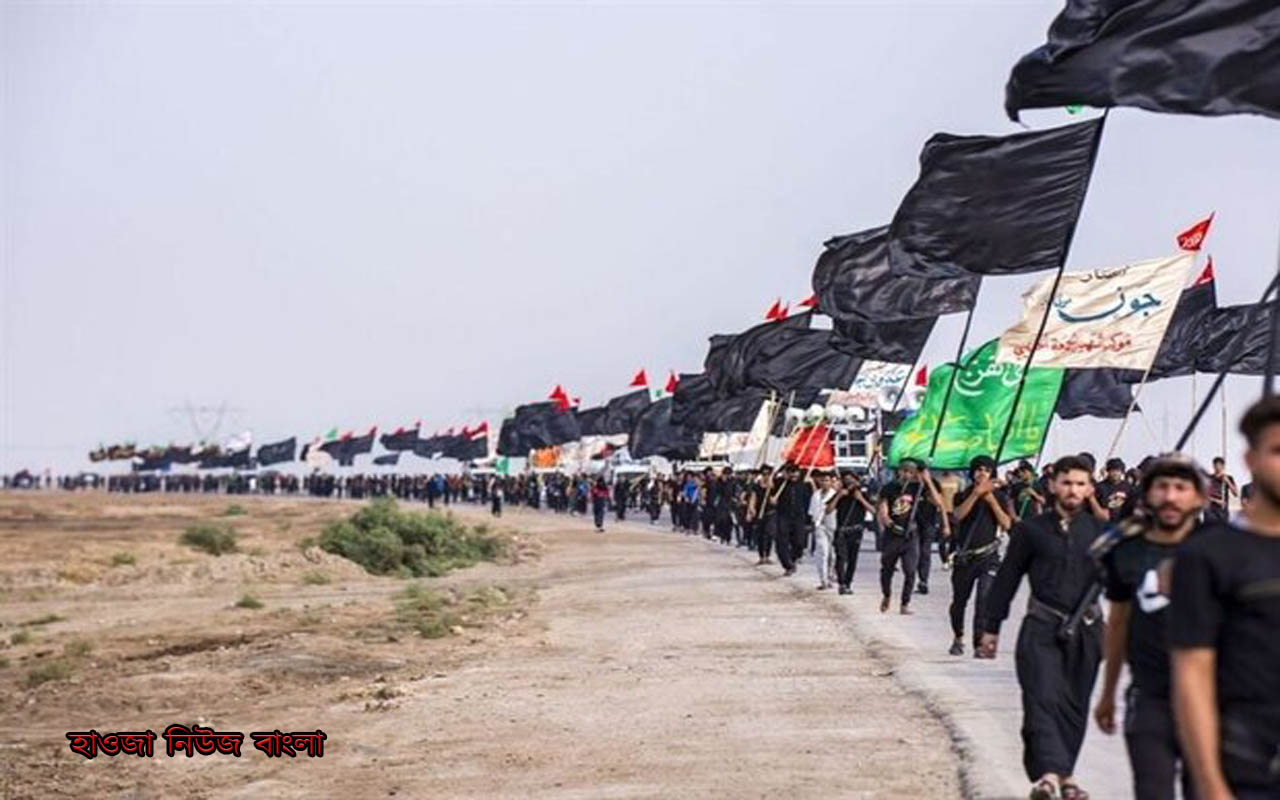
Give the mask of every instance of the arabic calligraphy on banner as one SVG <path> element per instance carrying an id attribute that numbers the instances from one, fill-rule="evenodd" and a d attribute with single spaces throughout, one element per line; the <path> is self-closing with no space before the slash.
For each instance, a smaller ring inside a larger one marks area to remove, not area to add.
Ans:
<path id="1" fill-rule="evenodd" d="M 1195 258 L 1191 252 L 1112 268 L 1064 273 L 1050 308 L 1043 335 L 1033 358 L 1033 365 L 1078 368 L 1121 368 L 1145 370 L 1155 357 Z M 1040 281 L 1024 295 L 1024 311 L 1020 320 L 1000 338 L 998 361 L 1024 365 L 1033 345 L 1054 283 L 1052 275 Z"/>
<path id="2" fill-rule="evenodd" d="M 863 362 L 850 389 L 846 392 L 833 392 L 828 403 L 872 409 L 883 407 L 887 389 L 894 392 L 900 391 L 910 375 L 911 366 L 905 364 L 868 360 Z"/>

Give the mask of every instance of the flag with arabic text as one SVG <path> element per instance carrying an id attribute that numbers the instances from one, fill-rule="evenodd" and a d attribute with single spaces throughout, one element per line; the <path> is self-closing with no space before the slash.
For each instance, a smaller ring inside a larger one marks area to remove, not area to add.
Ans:
<path id="1" fill-rule="evenodd" d="M 889 464 L 894 467 L 905 458 L 918 458 L 939 469 L 965 469 L 977 455 L 995 457 L 1013 406 L 1023 369 L 1023 364 L 1002 364 L 995 359 L 999 341 L 993 339 L 965 357 L 946 405 L 946 415 L 938 435 L 937 446 L 931 456 L 930 450 L 955 364 L 945 364 L 933 370 L 921 408 L 897 428 L 890 445 Z M 1001 462 L 1034 456 L 1039 449 L 1053 413 L 1062 383 L 1064 369 L 1033 367 L 1029 370 L 1008 438 L 999 456 Z"/>
<path id="2" fill-rule="evenodd" d="M 1155 359 L 1194 260 L 1192 252 L 1139 262 L 1113 268 L 1064 273 L 1055 293 L 1052 275 L 1038 283 L 1025 294 L 1022 318 L 1000 337 L 998 361 L 1024 364 L 1033 347 L 1052 292 L 1052 303 L 1032 364 L 1036 366 L 1083 368 L 1113 368 L 1145 370 Z"/>

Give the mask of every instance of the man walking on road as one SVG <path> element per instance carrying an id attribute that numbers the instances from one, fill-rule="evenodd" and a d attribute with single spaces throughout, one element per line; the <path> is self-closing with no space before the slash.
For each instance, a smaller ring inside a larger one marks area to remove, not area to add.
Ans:
<path id="1" fill-rule="evenodd" d="M 914 586 L 920 553 L 920 540 L 918 526 L 918 506 L 924 502 L 931 502 L 939 507 L 946 525 L 944 503 L 922 463 L 908 457 L 899 464 L 899 478 L 885 487 L 881 494 L 878 509 L 878 519 L 885 533 L 880 572 L 882 595 L 881 612 L 887 611 L 891 603 L 893 576 L 900 561 L 904 577 L 899 613 L 910 614 L 909 604 Z M 928 500 L 922 496 L 927 492 Z"/>
<path id="2" fill-rule="evenodd" d="M 1252 406 L 1239 425 L 1249 445 L 1245 456 L 1255 490 L 1243 514 L 1233 521 L 1208 523 L 1178 550 L 1173 570 L 1169 633 L 1172 650 L 1174 704 L 1182 750 L 1194 776 L 1200 800 L 1262 800 L 1280 797 L 1280 622 L 1280 398 L 1269 397 Z"/>
<path id="3" fill-rule="evenodd" d="M 816 487 L 811 496 L 809 511 L 809 517 L 814 527 L 815 547 L 815 565 L 819 579 L 818 591 L 829 589 L 829 577 L 831 569 L 832 547 L 837 525 L 837 506 L 839 495 L 836 486 L 838 481 L 834 475 L 821 474 L 816 477 Z"/>
<path id="4" fill-rule="evenodd" d="M 1031 596 L 1015 649 L 1016 671 L 1022 695 L 1024 767 L 1033 784 L 1030 800 L 1084 800 L 1089 796 L 1072 777 L 1087 725 L 1088 707 L 1101 656 L 1100 610 L 1096 602 L 1096 567 L 1089 548 L 1103 531 L 1101 524 L 1087 508 L 1093 485 L 1090 465 L 1078 456 L 1067 456 L 1055 462 L 1052 481 L 1053 509 L 1014 525 L 1007 553 L 988 595 L 981 648 L 985 657 L 995 657 L 999 631 L 1024 575 L 1030 580 Z"/>
<path id="5" fill-rule="evenodd" d="M 836 569 L 840 595 L 851 594 L 851 583 L 855 573 L 868 513 L 875 515 L 877 509 L 864 495 L 857 474 L 847 470 L 841 477 L 842 484 L 837 501 L 837 525 L 834 543 L 836 558 Z"/>
<path id="6" fill-rule="evenodd" d="M 993 485 L 997 464 L 989 456 L 976 456 L 970 463 L 971 485 L 955 495 L 955 515 L 958 525 L 954 543 L 952 582 L 953 596 L 949 612 L 954 637 L 949 653 L 954 656 L 964 655 L 964 618 L 970 597 L 974 596 L 973 621 L 974 657 L 983 657 L 979 642 L 982 631 L 981 618 L 987 594 L 999 568 L 1000 533 L 1012 527 L 1012 508 L 1007 496 Z"/>
<path id="7" fill-rule="evenodd" d="M 1103 686 L 1094 715 L 1100 730 L 1109 735 L 1115 733 L 1116 692 L 1123 666 L 1128 663 L 1132 679 L 1125 696 L 1124 736 L 1132 768 L 1135 800 L 1175 800 L 1181 754 L 1170 699 L 1171 682 L 1167 630 L 1171 571 L 1176 551 L 1197 526 L 1205 501 L 1205 484 L 1200 468 L 1189 459 L 1174 455 L 1157 459 L 1144 474 L 1139 496 L 1144 514 L 1110 530 L 1093 546 L 1103 568 L 1106 595 L 1109 602 L 1106 629 Z M 1183 798 L 1196 797 L 1188 770 L 1182 769 Z"/>

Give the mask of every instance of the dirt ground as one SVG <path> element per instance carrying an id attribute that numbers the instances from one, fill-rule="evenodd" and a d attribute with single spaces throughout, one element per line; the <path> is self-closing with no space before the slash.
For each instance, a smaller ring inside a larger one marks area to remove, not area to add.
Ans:
<path id="1" fill-rule="evenodd" d="M 615 528 L 600 536 L 581 520 L 527 512 L 508 513 L 499 526 L 514 537 L 511 558 L 416 582 L 456 600 L 457 623 L 445 638 L 423 639 L 396 614 L 396 600 L 412 580 L 370 576 L 352 562 L 297 544 L 353 510 L 353 505 L 303 500 L 5 493 L 0 502 L 0 796 L 255 797 L 801 797 L 942 798 L 959 796 L 957 762 L 944 730 L 855 640 L 830 607 L 700 540 L 665 531 Z M 165 756 L 161 731 L 175 721 L 246 733 L 242 756 Z M 158 735 L 155 758 L 100 755 L 91 761 L 70 751 L 66 732 L 93 728 L 101 733 L 151 729 Z M 275 729 L 327 732 L 323 758 L 269 758 L 253 748 L 248 732 Z M 214 557 L 178 544 L 181 530 L 200 520 L 231 524 L 241 534 L 240 553 Z M 489 521 L 476 509 L 457 511 L 467 521 Z M 261 600 L 261 609 L 236 606 L 246 594 Z M 233 502 L 247 513 L 224 517 Z"/>

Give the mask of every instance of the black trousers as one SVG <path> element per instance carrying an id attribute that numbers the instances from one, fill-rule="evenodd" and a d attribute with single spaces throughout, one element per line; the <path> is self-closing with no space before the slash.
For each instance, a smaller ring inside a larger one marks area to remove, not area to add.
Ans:
<path id="1" fill-rule="evenodd" d="M 998 550 L 976 559 L 966 559 L 958 556 L 954 561 L 951 579 L 953 594 L 949 610 L 951 624 L 954 636 L 959 640 L 964 634 L 964 619 L 967 603 L 973 597 L 973 619 L 972 632 L 974 645 L 977 649 L 983 627 L 981 614 L 985 604 L 985 598 L 993 583 L 1000 564 Z"/>
<path id="2" fill-rule="evenodd" d="M 647 506 L 649 517 L 652 524 L 659 519 L 661 511 L 661 501 L 650 501 Z"/>
<path id="3" fill-rule="evenodd" d="M 811 526 L 807 520 L 795 520 L 792 524 L 792 546 L 791 555 L 794 562 L 799 562 L 808 548 L 811 541 Z"/>
<path id="4" fill-rule="evenodd" d="M 839 585 L 847 589 L 851 586 L 851 582 L 854 576 L 861 547 L 864 530 L 862 526 L 845 526 L 837 529 L 833 542 L 835 551 L 837 579 Z"/>
<path id="5" fill-rule="evenodd" d="M 767 513 L 753 524 L 757 552 L 760 559 L 767 559 L 770 555 L 772 549 L 774 534 L 776 527 L 776 514 Z"/>
<path id="6" fill-rule="evenodd" d="M 1170 699 L 1143 693 L 1131 685 L 1126 693 L 1126 709 L 1124 723 L 1124 735 L 1133 774 L 1135 800 L 1176 800 L 1176 785 L 1179 780 L 1179 763 L 1182 762 L 1181 779 L 1184 800 L 1195 800 L 1194 781 L 1181 756 Z"/>
<path id="7" fill-rule="evenodd" d="M 596 529 L 603 530 L 604 523 L 607 504 L 607 501 L 600 499 L 594 499 L 592 502 L 594 521 Z"/>
<path id="8" fill-rule="evenodd" d="M 1057 638 L 1058 623 L 1027 615 L 1019 633 L 1015 654 L 1016 671 L 1020 686 L 1023 709 L 1022 737 L 1024 747 L 1023 762 L 1027 777 L 1034 782 L 1045 774 L 1072 775 L 1084 737 L 1089 716 L 1089 701 L 1096 679 L 1102 651 L 1102 624 L 1083 625 L 1075 637 L 1067 643 Z"/>
<path id="9" fill-rule="evenodd" d="M 775 513 L 773 517 L 775 522 L 773 533 L 774 544 L 780 564 L 788 571 L 795 568 L 796 555 L 793 550 L 797 528 L 801 527 L 796 521 Z"/>
<path id="10" fill-rule="evenodd" d="M 891 598 L 893 577 L 900 560 L 904 578 L 901 597 L 902 605 L 908 604 L 914 587 L 919 556 L 919 540 L 916 535 L 902 536 L 887 532 L 884 537 L 881 564 L 880 578 L 882 595 Z"/>
<path id="11" fill-rule="evenodd" d="M 931 570 L 933 545 L 935 538 L 935 532 L 933 528 L 927 525 L 920 525 L 918 534 L 920 543 L 919 558 L 917 565 L 917 585 L 928 588 Z"/>

